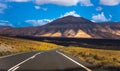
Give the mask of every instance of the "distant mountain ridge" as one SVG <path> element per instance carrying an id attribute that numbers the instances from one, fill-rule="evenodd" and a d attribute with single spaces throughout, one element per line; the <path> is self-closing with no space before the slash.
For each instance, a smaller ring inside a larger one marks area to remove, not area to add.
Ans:
<path id="1" fill-rule="evenodd" d="M 120 39 L 120 23 L 118 22 L 110 22 L 98 23 L 94 23 L 86 19 L 81 17 L 67 16 L 66 17 L 60 18 L 53 21 L 45 25 L 41 26 L 34 27 L 20 28 L 12 28 L 5 30 L 1 31 L 0 34 L 5 35 L 20 36 L 33 36 L 42 37 L 40 36 L 44 37 L 42 36 L 49 37 L 65 37 L 80 38 L 111 38 Z"/>
<path id="2" fill-rule="evenodd" d="M 11 29 L 13 27 L 9 26 L 1 26 L 0 24 L 0 31 L 6 30 L 7 29 Z"/>

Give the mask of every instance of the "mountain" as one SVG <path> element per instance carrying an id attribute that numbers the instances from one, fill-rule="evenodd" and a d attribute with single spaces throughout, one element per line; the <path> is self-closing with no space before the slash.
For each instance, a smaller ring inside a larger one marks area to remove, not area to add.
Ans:
<path id="1" fill-rule="evenodd" d="M 36 27 L 19 28 L 13 28 L 0 32 L 0 34 L 18 36 L 18 35 L 21 36 L 35 36 L 39 37 L 43 36 L 50 37 L 68 37 L 83 38 L 114 38 L 119 39 L 120 37 L 120 23 L 118 22 L 110 22 L 98 23 L 94 23 L 86 19 L 81 17 L 67 16 L 66 17 L 60 18 L 53 21 L 45 25 Z"/>
<path id="2" fill-rule="evenodd" d="M 68 16 L 66 17 L 60 18 L 49 23 L 48 24 L 41 27 L 42 32 L 40 32 L 37 34 L 35 35 L 38 36 L 47 36 L 58 37 L 62 37 L 60 36 L 65 37 L 84 37 L 84 36 L 89 38 L 92 37 L 81 29 L 81 28 L 89 24 L 93 25 L 91 24 L 94 24 L 90 21 L 81 17 Z"/>
<path id="3" fill-rule="evenodd" d="M 13 27 L 7 26 L 0 26 L 0 31 L 1 31 L 12 28 Z"/>

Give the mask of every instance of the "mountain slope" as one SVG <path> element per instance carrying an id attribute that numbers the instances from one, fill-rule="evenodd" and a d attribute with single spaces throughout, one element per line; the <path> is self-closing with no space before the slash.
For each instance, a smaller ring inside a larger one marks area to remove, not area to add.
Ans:
<path id="1" fill-rule="evenodd" d="M 116 35 L 120 36 L 120 22 L 105 22 L 103 23 L 99 23 L 107 29 L 106 33 L 107 32 L 109 32 L 115 35 Z"/>
<path id="2" fill-rule="evenodd" d="M 120 38 L 120 23 L 94 23 L 86 19 L 81 17 L 67 16 L 66 17 L 60 18 L 49 23 L 43 26 L 34 27 L 20 28 L 14 28 L 7 30 L 3 30 L 5 31 L 0 32 L 0 34 L 11 35 L 17 36 L 15 35 L 24 36 L 37 36 L 42 37 L 40 36 L 53 37 L 68 37 L 83 38 L 118 38 L 116 39 Z"/>
<path id="3" fill-rule="evenodd" d="M 54 36 L 52 37 L 56 36 L 57 38 L 57 36 L 60 37 L 60 36 L 65 37 L 75 37 L 75 36 L 79 31 L 81 29 L 82 25 L 92 24 L 92 22 L 86 19 L 78 17 L 68 16 L 66 17 L 60 18 L 50 23 L 48 23 L 48 24 L 41 27 L 42 32 L 40 32 L 37 34 L 35 35 L 38 36 Z M 84 35 L 89 35 L 89 34 L 85 32 L 81 30 L 81 34 L 82 33 L 84 32 Z M 79 36 L 81 36 L 80 34 Z"/>
<path id="4" fill-rule="evenodd" d="M 13 27 L 7 26 L 0 26 L 0 31 L 1 31 L 12 28 Z"/>
<path id="5" fill-rule="evenodd" d="M 68 17 L 64 17 L 56 20 L 50 23 L 48 23 L 48 24 L 41 27 L 41 31 L 36 34 L 36 36 L 50 36 L 54 37 L 54 33 L 55 34 L 58 34 L 56 35 L 55 36 L 59 37 L 63 36 L 61 37 L 72 37 L 87 38 L 119 38 L 120 36 L 120 35 L 116 35 L 116 33 L 119 33 L 120 24 L 116 23 L 113 23 L 114 25 L 102 23 L 94 23 L 88 20 L 81 17 L 80 17 L 66 16 Z M 114 32 L 113 34 L 109 29 L 113 30 Z M 115 28 L 112 28 L 113 27 Z"/>

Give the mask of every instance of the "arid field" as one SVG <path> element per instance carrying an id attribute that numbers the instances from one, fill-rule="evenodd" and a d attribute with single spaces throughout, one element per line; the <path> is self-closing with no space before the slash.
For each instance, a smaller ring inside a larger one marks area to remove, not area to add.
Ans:
<path id="1" fill-rule="evenodd" d="M 59 48 L 61 46 L 59 46 L 55 44 L 43 42 L 41 42 L 30 40 L 23 39 L 13 38 L 0 36 L 0 56 L 14 53 L 23 52 L 38 51 L 50 50 L 51 49 Z"/>
<path id="2" fill-rule="evenodd" d="M 51 50 L 53 49 L 60 48 L 60 51 L 66 54 L 71 55 L 78 58 L 79 59 L 84 62 L 86 62 L 95 66 L 96 67 L 114 67 L 119 68 L 120 66 L 120 50 L 111 50 L 103 49 L 99 49 L 95 48 L 97 49 L 91 47 L 91 48 L 80 47 L 70 46 L 62 46 L 51 43 L 37 41 L 24 39 L 20 38 L 14 38 L 10 37 L 0 36 L 0 56 L 1 56 L 17 53 L 24 52 L 39 51 Z"/>
<path id="3" fill-rule="evenodd" d="M 97 66 L 100 67 L 98 66 L 103 67 L 120 67 L 120 51 L 118 50 L 110 50 L 96 49 L 89 48 L 79 47 L 68 47 L 70 48 L 67 47 L 60 50 L 60 51 L 68 54 L 78 58 L 81 60 L 94 65 L 95 66 Z"/>

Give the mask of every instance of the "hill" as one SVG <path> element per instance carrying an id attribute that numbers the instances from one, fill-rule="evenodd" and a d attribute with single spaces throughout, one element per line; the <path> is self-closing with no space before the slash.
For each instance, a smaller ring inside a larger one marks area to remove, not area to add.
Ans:
<path id="1" fill-rule="evenodd" d="M 94 23 L 86 19 L 81 17 L 67 16 L 66 17 L 60 18 L 53 21 L 45 25 L 41 26 L 34 27 L 20 28 L 13 28 L 6 30 L 4 30 L 1 32 L 0 33 L 1 34 L 12 36 L 30 36 L 45 37 L 67 37 L 82 38 L 102 38 L 119 39 L 120 37 L 120 23 L 113 22 L 109 23 L 111 22 L 99 23 Z"/>
<path id="2" fill-rule="evenodd" d="M 0 31 L 2 31 L 7 29 L 11 29 L 13 27 L 7 26 L 0 26 Z"/>

